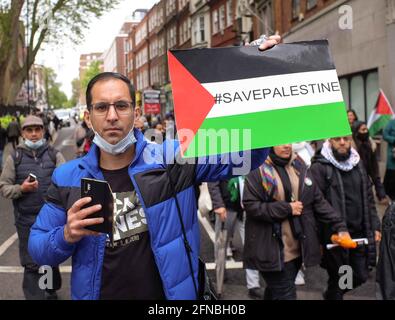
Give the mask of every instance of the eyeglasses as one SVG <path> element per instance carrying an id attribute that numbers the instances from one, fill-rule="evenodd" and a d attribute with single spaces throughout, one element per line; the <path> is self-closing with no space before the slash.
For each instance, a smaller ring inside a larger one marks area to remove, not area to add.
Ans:
<path id="1" fill-rule="evenodd" d="M 114 107 L 118 115 L 129 115 L 132 109 L 133 102 L 129 101 L 120 100 L 113 103 L 103 102 L 99 102 L 91 105 L 94 114 L 98 116 L 103 116 L 107 115 L 109 110 L 111 106 L 115 106 Z"/>

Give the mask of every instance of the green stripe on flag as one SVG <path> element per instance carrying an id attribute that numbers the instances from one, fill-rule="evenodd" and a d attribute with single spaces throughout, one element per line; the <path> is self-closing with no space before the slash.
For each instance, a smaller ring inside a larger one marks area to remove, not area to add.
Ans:
<path id="1" fill-rule="evenodd" d="M 210 155 L 254 149 L 285 144 L 296 142 L 318 140 L 333 137 L 345 136 L 351 134 L 350 126 L 347 120 L 344 102 L 326 104 L 305 106 L 254 113 L 244 114 L 215 118 L 206 118 L 187 150 L 184 157 L 190 157 Z"/>
<path id="2" fill-rule="evenodd" d="M 374 136 L 379 133 L 379 131 L 385 127 L 391 119 L 392 117 L 392 115 L 380 115 L 378 119 L 374 122 L 373 123 L 369 129 L 369 132 L 371 136 Z"/>

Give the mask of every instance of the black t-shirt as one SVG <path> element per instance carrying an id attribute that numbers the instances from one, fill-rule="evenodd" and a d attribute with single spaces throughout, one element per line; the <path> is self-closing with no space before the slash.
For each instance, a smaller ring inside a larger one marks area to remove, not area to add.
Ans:
<path id="1" fill-rule="evenodd" d="M 344 189 L 346 205 L 346 215 L 347 227 L 350 233 L 353 238 L 357 237 L 358 238 L 363 236 L 363 208 L 362 185 L 362 181 L 359 170 L 356 166 L 353 170 L 347 172 L 343 171 L 340 171 L 341 173 Z"/>
<path id="2" fill-rule="evenodd" d="M 102 169 L 105 180 L 110 184 L 112 191 L 115 195 L 114 214 L 114 229 L 113 242 L 107 239 L 102 272 L 102 281 L 100 298 L 105 300 L 114 299 L 142 300 L 159 299 L 165 299 L 162 283 L 150 244 L 150 237 L 144 211 L 141 205 L 128 173 L 128 167 L 111 171 Z"/>

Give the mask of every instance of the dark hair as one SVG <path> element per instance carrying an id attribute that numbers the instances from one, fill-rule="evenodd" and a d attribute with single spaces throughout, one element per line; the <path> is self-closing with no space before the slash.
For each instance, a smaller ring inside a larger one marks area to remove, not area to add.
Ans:
<path id="1" fill-rule="evenodd" d="M 353 136 L 356 136 L 358 134 L 359 130 L 360 129 L 362 125 L 366 125 L 367 127 L 367 123 L 363 121 L 356 121 L 355 125 L 353 126 L 352 131 Z"/>
<path id="2" fill-rule="evenodd" d="M 93 87 L 97 82 L 105 80 L 113 79 L 117 79 L 123 81 L 128 86 L 130 95 L 132 100 L 133 108 L 135 105 L 135 90 L 129 79 L 125 76 L 121 74 L 112 72 L 104 72 L 97 75 L 90 80 L 87 87 L 86 92 L 86 100 L 88 111 L 91 107 L 92 101 L 92 96 L 91 91 Z"/>
<path id="3" fill-rule="evenodd" d="M 351 114 L 352 112 L 355 118 L 355 121 L 359 120 L 358 119 L 358 117 L 355 111 L 356 110 L 350 109 L 348 111 L 347 109 L 347 114 L 351 112 Z"/>

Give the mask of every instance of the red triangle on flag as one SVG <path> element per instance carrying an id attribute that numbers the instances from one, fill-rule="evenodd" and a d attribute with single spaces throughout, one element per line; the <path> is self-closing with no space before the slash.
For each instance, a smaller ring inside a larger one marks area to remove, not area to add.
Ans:
<path id="1" fill-rule="evenodd" d="M 169 72 L 172 84 L 175 116 L 178 131 L 181 129 L 188 129 L 192 131 L 194 136 L 195 136 L 198 130 L 214 105 L 215 101 L 214 98 L 200 83 L 169 50 L 168 55 Z M 184 154 L 192 139 L 188 139 L 185 141 L 180 141 L 182 154 Z"/>
<path id="2" fill-rule="evenodd" d="M 376 103 L 376 114 L 385 115 L 393 115 L 394 113 L 389 102 L 387 98 L 382 90 L 381 89 Z"/>

